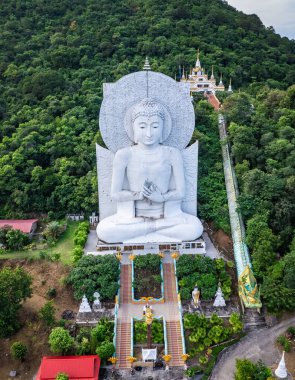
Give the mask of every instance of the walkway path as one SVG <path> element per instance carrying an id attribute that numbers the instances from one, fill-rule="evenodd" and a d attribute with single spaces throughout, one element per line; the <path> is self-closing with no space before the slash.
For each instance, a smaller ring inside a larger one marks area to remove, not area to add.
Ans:
<path id="1" fill-rule="evenodd" d="M 256 331 L 251 332 L 238 343 L 230 348 L 222 355 L 221 359 L 214 368 L 210 380 L 233 380 L 234 377 L 236 358 L 246 358 L 256 362 L 261 359 L 268 367 L 279 362 L 281 355 L 274 343 L 277 336 L 283 334 L 288 327 L 295 324 L 295 316 L 278 324 L 270 328 L 266 328 Z"/>
<path id="2" fill-rule="evenodd" d="M 180 317 L 174 272 L 174 265 L 170 254 L 166 254 L 163 263 L 164 287 L 164 295 L 165 303 L 160 303 L 152 304 L 154 317 L 162 316 L 166 319 L 166 325 L 168 352 L 171 356 L 170 366 L 181 366 L 185 365 L 181 357 L 183 350 L 180 321 Z M 133 304 L 131 296 L 131 264 L 129 259 L 124 258 L 121 263 L 121 270 L 120 281 L 121 285 L 120 292 L 120 298 L 117 325 L 116 346 L 117 368 L 130 368 L 130 364 L 127 362 L 126 357 L 131 355 L 131 318 L 136 317 L 142 318 L 143 304 Z"/>

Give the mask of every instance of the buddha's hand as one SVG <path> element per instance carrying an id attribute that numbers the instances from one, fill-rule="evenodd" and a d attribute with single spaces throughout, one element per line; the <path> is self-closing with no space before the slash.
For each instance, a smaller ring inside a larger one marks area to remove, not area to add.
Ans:
<path id="1" fill-rule="evenodd" d="M 144 196 L 143 191 L 138 191 L 140 192 L 133 192 L 133 199 L 134 201 L 139 200 L 143 200 L 144 198 Z"/>
<path id="2" fill-rule="evenodd" d="M 143 189 L 143 193 L 144 197 L 145 197 L 151 201 L 158 203 L 161 203 L 165 201 L 163 194 L 161 192 L 158 187 L 154 184 L 153 184 L 148 187 L 149 186 L 144 185 Z"/>

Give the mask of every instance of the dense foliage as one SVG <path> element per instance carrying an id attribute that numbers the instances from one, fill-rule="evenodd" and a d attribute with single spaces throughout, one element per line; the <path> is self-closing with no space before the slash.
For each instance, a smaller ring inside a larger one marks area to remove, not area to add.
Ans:
<path id="1" fill-rule="evenodd" d="M 87 240 L 90 227 L 89 222 L 85 221 L 80 223 L 79 224 L 79 225 L 76 231 L 75 230 L 74 241 L 75 247 L 72 253 L 72 260 L 74 263 L 78 261 L 82 256 L 84 252 L 84 247 L 86 243 Z"/>
<path id="2" fill-rule="evenodd" d="M 228 299 L 231 293 L 231 276 L 226 271 L 225 263 L 223 259 L 212 260 L 211 258 L 198 255 L 181 255 L 177 262 L 177 271 L 178 283 L 180 290 L 181 300 L 188 300 L 192 298 L 191 294 L 196 284 L 201 292 L 201 299 L 208 300 L 214 298 L 217 288 L 219 280 L 225 299 Z"/>
<path id="3" fill-rule="evenodd" d="M 198 195 L 198 213 L 201 218 L 208 221 L 212 221 L 215 227 L 223 229 L 225 232 L 230 233 L 230 229 L 228 209 L 223 168 L 220 142 L 218 129 L 217 114 L 206 100 L 196 99 L 195 108 L 197 128 L 194 133 L 194 138 L 198 139 L 199 143 L 199 152 Z"/>
<path id="4" fill-rule="evenodd" d="M 146 344 L 147 342 L 147 324 L 143 321 L 134 320 L 134 344 Z M 161 320 L 153 319 L 151 326 L 151 331 L 152 343 L 157 344 L 164 344 L 164 332 L 163 321 Z"/>
<path id="5" fill-rule="evenodd" d="M 13 229 L 10 225 L 7 225 L 0 228 L 0 244 L 4 249 L 9 250 L 21 250 L 29 243 L 29 239 L 28 235 L 17 229 Z"/>
<path id="6" fill-rule="evenodd" d="M 119 287 L 118 283 L 119 277 L 119 267 L 117 259 L 112 255 L 97 256 L 89 255 L 81 258 L 73 269 L 69 276 L 69 283 L 74 287 L 74 297 L 80 300 L 84 293 L 89 300 L 93 300 L 93 295 L 97 290 L 101 296 L 101 300 L 114 300 L 114 299 Z"/>
<path id="7" fill-rule="evenodd" d="M 81 328 L 79 332 L 76 337 L 76 355 L 82 355 L 93 354 L 97 353 L 101 359 L 107 359 L 112 356 L 114 352 L 113 339 L 114 323 L 106 318 L 102 318 L 94 328 Z"/>
<path id="8" fill-rule="evenodd" d="M 237 11 L 222 0 L 200 1 L 187 0 L 163 2 L 152 0 L 85 1 L 73 0 L 34 0 L 25 2 L 20 0 L 8 0 L 1 5 L 0 20 L 1 25 L 0 40 L 1 57 L 0 66 L 0 217 L 20 217 L 29 213 L 52 211 L 56 216 L 63 215 L 67 212 L 91 211 L 97 207 L 94 142 L 101 140 L 97 124 L 97 115 L 102 97 L 102 82 L 118 80 L 123 75 L 141 69 L 145 55 L 150 57 L 152 68 L 173 77 L 183 64 L 188 70 L 195 60 L 197 47 L 201 49 L 203 65 L 207 68 L 214 64 L 218 76 L 222 70 L 227 86 L 230 75 L 236 88 L 245 86 L 253 80 L 267 82 L 272 86 L 286 87 L 295 81 L 295 43 L 274 33 L 272 28 L 265 28 L 256 15 L 246 15 Z"/>
<path id="9" fill-rule="evenodd" d="M 258 363 L 253 363 L 253 362 L 247 359 L 237 359 L 236 363 L 236 367 L 235 380 L 267 380 L 271 378 L 272 374 L 272 373 L 271 369 L 267 367 L 260 361 L 256 362 Z"/>
<path id="10" fill-rule="evenodd" d="M 153 254 L 148 254 L 146 255 L 137 255 L 134 260 L 134 278 L 133 283 L 135 298 L 138 299 L 141 297 L 148 297 L 161 298 L 161 284 L 162 280 L 160 268 L 161 260 L 160 256 Z"/>
<path id="11" fill-rule="evenodd" d="M 234 94 L 226 99 L 224 103 L 224 111 L 227 117 L 230 142 L 240 189 L 239 205 L 241 214 L 246 222 L 247 243 L 251 251 L 255 273 L 262 282 L 261 293 L 270 311 L 276 312 L 282 310 L 295 308 L 295 246 L 294 233 L 295 211 L 295 110 L 295 85 L 285 91 L 279 90 L 271 90 L 266 87 L 254 85 L 250 87 L 251 95 L 244 93 Z"/>
<path id="12" fill-rule="evenodd" d="M 5 268 L 0 271 L 0 337 L 7 337 L 13 334 L 20 326 L 18 319 L 18 312 L 21 306 L 21 302 L 25 300 L 26 298 L 31 296 L 32 291 L 31 287 L 32 279 L 22 268 L 11 269 L 9 268 Z"/>
<path id="13" fill-rule="evenodd" d="M 189 354 L 193 356 L 200 354 L 207 350 L 210 346 L 215 345 L 227 340 L 242 331 L 243 325 L 238 314 L 234 313 L 229 317 L 229 326 L 226 325 L 225 320 L 219 317 L 215 314 L 212 314 L 210 318 L 206 318 L 204 315 L 192 314 L 184 314 L 184 326 L 187 331 L 189 350 Z M 201 358 L 200 364 L 203 364 Z"/>

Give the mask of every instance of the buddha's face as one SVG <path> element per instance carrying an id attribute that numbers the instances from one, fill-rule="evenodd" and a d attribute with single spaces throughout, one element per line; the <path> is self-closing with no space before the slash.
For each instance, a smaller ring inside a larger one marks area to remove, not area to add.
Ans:
<path id="1" fill-rule="evenodd" d="M 156 115 L 146 116 L 140 115 L 135 119 L 133 123 L 134 139 L 135 143 L 141 144 L 150 147 L 157 145 L 162 141 L 163 124 L 163 120 L 160 116 Z"/>

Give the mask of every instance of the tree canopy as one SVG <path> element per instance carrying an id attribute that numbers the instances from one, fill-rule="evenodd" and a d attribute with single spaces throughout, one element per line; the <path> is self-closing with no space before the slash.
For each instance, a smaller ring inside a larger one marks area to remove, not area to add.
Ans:
<path id="1" fill-rule="evenodd" d="M 265 27 L 256 15 L 247 15 L 239 12 L 222 0 L 200 1 L 186 0 L 165 2 L 152 0 L 85 1 L 73 0 L 31 1 L 9 0 L 1 5 L 0 58 L 0 217 L 5 218 L 23 217 L 32 212 L 53 212 L 58 216 L 68 212 L 91 211 L 97 208 L 97 191 L 95 167 L 95 142 L 101 141 L 97 117 L 102 98 L 102 84 L 106 81 L 115 81 L 124 75 L 141 69 L 146 55 L 150 57 L 152 69 L 174 77 L 179 75 L 179 67 L 184 66 L 187 72 L 196 59 L 196 49 L 200 48 L 203 66 L 207 68 L 214 64 L 217 77 L 222 72 L 226 87 L 231 76 L 235 88 L 248 85 L 252 82 L 266 82 L 272 87 L 283 89 L 295 82 L 295 43 Z M 272 153 L 289 148 L 284 146 L 286 137 L 269 147 Z"/>
<path id="2" fill-rule="evenodd" d="M 22 301 L 31 296 L 32 291 L 31 287 L 32 279 L 22 268 L 11 269 L 9 268 L 5 268 L 0 271 L 0 337 L 7 337 L 13 334 L 20 326 L 18 318 L 18 310 L 20 309 Z"/>

